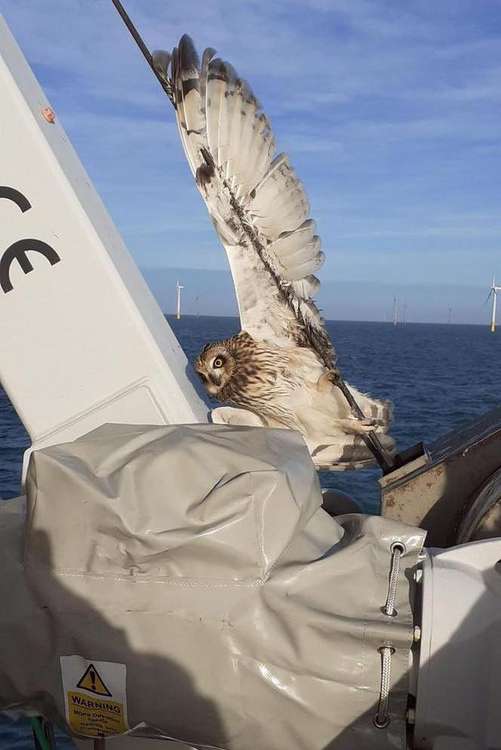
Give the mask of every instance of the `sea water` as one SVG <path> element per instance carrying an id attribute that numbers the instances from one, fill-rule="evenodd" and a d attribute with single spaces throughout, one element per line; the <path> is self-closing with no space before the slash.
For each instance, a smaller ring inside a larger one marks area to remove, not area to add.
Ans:
<path id="1" fill-rule="evenodd" d="M 393 402 L 394 410 L 392 433 L 400 450 L 422 441 L 426 443 L 501 404 L 501 329 L 493 336 L 487 326 L 415 324 L 393 325 L 389 323 L 343 322 L 326 324 L 338 353 L 338 363 L 345 379 L 362 391 Z M 0 390 L 0 497 L 7 498 L 18 494 L 23 450 L 29 445 L 27 435 L 4 393 Z M 206 343 L 231 336 L 239 331 L 239 320 L 232 318 L 187 316 L 178 321 L 173 318 L 167 318 L 191 362 Z M 377 479 L 381 472 L 375 468 L 356 472 L 324 472 L 321 476 L 322 486 L 340 489 L 355 497 L 366 512 L 378 512 L 379 491 Z M 0 750 L 32 750 L 31 731 L 26 723 L 14 723 L 6 719 L 0 721 Z M 36 383 L 36 362 L 33 368 L 33 387 L 43 388 L 43 383 Z M 60 737 L 58 747 L 70 747 L 69 741 Z"/>

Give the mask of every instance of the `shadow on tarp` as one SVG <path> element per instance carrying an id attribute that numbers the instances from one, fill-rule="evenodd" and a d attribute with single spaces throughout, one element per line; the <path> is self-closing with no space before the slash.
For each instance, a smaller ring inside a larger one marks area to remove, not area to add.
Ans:
<path id="1" fill-rule="evenodd" d="M 173 736 L 189 745 L 203 747 L 204 732 L 209 731 L 212 738 L 217 737 L 219 748 L 226 750 L 229 740 L 226 734 L 216 706 L 207 696 L 200 695 L 190 675 L 176 663 L 154 653 L 144 652 L 131 645 L 124 630 L 113 626 L 89 603 L 51 580 L 51 586 L 59 586 L 61 605 L 68 627 L 57 647 L 59 653 L 76 653 L 91 660 L 126 662 L 129 672 L 143 689 L 135 692 L 134 714 L 147 716 L 149 697 L 157 684 L 171 685 L 171 692 L 163 690 L 168 725 Z M 474 673 L 467 669 L 465 657 L 472 649 L 472 644 L 482 638 L 486 645 L 486 653 L 499 654 L 499 630 L 484 617 L 484 604 L 481 597 L 465 619 L 458 624 L 453 636 L 442 650 L 438 652 L 421 672 L 429 679 L 428 671 L 445 679 L 444 692 L 451 686 L 468 683 L 467 694 L 474 694 L 478 700 L 469 702 L 469 710 L 473 712 L 484 706 L 478 720 L 486 727 L 482 750 L 497 750 L 501 748 L 501 737 L 496 738 L 487 736 L 488 717 L 485 713 L 495 709 L 489 693 L 489 664 L 478 664 Z M 32 750 L 31 731 L 27 723 L 2 719 L 0 726 L 0 750 Z M 320 750 L 356 750 L 352 730 L 350 726 Z M 51 564 L 51 552 L 48 538 L 44 531 L 36 531 L 36 549 L 44 555 L 49 571 Z M 378 707 L 375 705 L 363 715 L 369 732 L 374 733 L 374 747 L 381 747 L 379 732 L 372 723 Z M 84 622 L 88 623 L 84 651 L 72 633 L 71 620 L 78 617 L 80 631 Z M 501 574 L 496 570 L 485 575 L 486 587 L 500 587 Z M 72 748 L 71 740 L 59 731 L 57 748 Z M 58 712 L 54 702 L 47 717 L 57 722 Z M 204 727 L 199 729 L 194 721 L 195 716 L 204 716 Z M 407 690 L 408 674 L 396 686 Z M 463 740 L 462 735 L 458 734 L 453 742 Z M 325 658 L 337 658 L 334 652 Z M 356 724 L 358 733 L 361 725 L 358 719 Z M 43 699 L 46 707 L 48 698 L 46 694 Z M 38 604 L 43 610 L 44 606 L 39 600 Z M 189 735 L 185 727 L 190 727 Z"/>
<path id="2" fill-rule="evenodd" d="M 203 743 L 203 735 L 207 730 L 212 737 L 216 737 L 221 747 L 225 746 L 226 736 L 213 702 L 198 692 L 189 674 L 177 664 L 157 654 L 135 648 L 131 645 L 124 630 L 113 626 L 94 608 L 87 601 L 64 588 L 53 577 L 50 584 L 53 590 L 58 589 L 58 595 L 67 628 L 64 633 L 53 634 L 48 623 L 46 632 L 58 640 L 52 644 L 57 664 L 48 665 L 48 671 L 60 673 L 59 654 L 77 654 L 92 661 L 126 662 L 129 673 L 133 674 L 136 686 L 134 715 L 148 716 L 148 705 L 161 675 L 168 725 L 175 737 L 189 744 Z M 31 740 L 31 728 L 26 720 L 15 721 L 3 716 L 0 726 L 0 750 L 34 749 Z M 52 562 L 49 538 L 44 531 L 32 531 L 31 537 L 37 549 L 37 555 L 49 574 Z M 44 706 L 43 714 L 57 726 L 61 716 L 51 695 L 40 695 L 40 707 Z M 85 649 L 73 635 L 72 622 L 78 620 L 80 633 L 85 626 Z M 74 748 L 70 739 L 63 734 L 67 728 L 60 726 L 58 747 Z M 204 716 L 204 730 L 197 727 L 192 718 L 197 716 Z M 44 595 L 37 592 L 37 606 L 47 610 L 40 598 Z M 170 691 L 165 691 L 166 684 L 171 687 Z M 189 737 L 185 728 L 190 727 Z M 23 657 L 29 659 L 29 653 Z"/>

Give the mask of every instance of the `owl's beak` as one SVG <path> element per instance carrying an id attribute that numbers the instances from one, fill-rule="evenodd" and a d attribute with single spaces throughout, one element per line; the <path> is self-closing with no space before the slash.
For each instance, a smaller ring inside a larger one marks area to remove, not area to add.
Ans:
<path id="1" fill-rule="evenodd" d="M 200 371 L 201 370 L 196 370 L 196 371 L 204 386 L 208 393 L 213 396 L 217 394 L 217 386 L 209 380 L 206 374 Z"/>

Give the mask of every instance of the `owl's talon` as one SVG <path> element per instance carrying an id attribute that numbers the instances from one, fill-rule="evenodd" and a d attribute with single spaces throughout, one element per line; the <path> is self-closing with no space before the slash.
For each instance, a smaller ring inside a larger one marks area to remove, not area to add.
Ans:
<path id="1" fill-rule="evenodd" d="M 366 418 L 357 420 L 361 433 L 367 434 L 373 431 L 377 428 L 377 420 L 370 418 Z"/>
<path id="2" fill-rule="evenodd" d="M 332 373 L 329 371 L 321 375 L 317 382 L 317 387 L 318 391 L 322 393 L 326 393 L 332 390 L 333 386 Z"/>
<path id="3" fill-rule="evenodd" d="M 341 427 L 349 434 L 366 434 L 373 431 L 377 428 L 377 420 L 370 418 L 359 419 L 352 416 L 351 418 L 339 420 Z"/>

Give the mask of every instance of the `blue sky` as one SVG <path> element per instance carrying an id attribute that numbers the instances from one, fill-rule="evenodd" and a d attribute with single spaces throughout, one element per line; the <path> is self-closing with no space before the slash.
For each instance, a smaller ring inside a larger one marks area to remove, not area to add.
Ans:
<path id="1" fill-rule="evenodd" d="M 497 0 L 396 0 L 282 0 L 245 2 L 221 0 L 127 0 L 126 6 L 150 49 L 172 47 L 184 31 L 192 35 L 198 47 L 213 46 L 249 80 L 272 121 L 279 149 L 287 151 L 306 186 L 328 260 L 319 275 L 325 286 L 319 298 L 327 316 L 383 320 L 390 312 L 394 293 L 407 305 L 410 320 L 446 320 L 449 305 L 457 322 L 481 322 L 489 317 L 483 302 L 494 271 L 501 281 L 501 2 Z M 209 269 L 212 286 L 231 296 L 225 275 L 226 261 L 184 161 L 171 108 L 108 0 L 0 0 L 0 7 L 138 264 L 145 269 Z M 217 295 L 204 295 L 203 283 L 197 304 L 200 312 L 232 311 L 232 300 L 218 307 Z M 157 290 L 166 310 L 173 307 L 172 277 L 183 271 L 165 271 L 166 286 Z M 195 294 L 189 294 L 190 273 L 185 271 L 186 301 L 193 309 Z"/>

